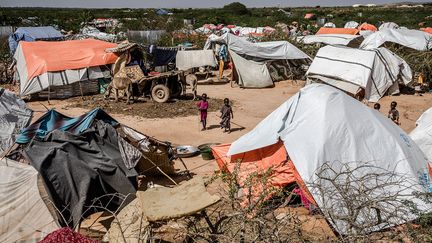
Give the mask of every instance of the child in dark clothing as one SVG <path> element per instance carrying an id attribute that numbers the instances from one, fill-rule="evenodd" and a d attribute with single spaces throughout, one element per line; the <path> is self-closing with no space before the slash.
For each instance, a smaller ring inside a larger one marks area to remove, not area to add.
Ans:
<path id="1" fill-rule="evenodd" d="M 229 133 L 231 132 L 231 128 L 230 123 L 231 117 L 233 120 L 233 112 L 228 98 L 225 98 L 224 101 L 224 105 L 221 109 L 221 119 L 222 119 L 220 123 L 222 129 L 224 129 L 224 132 L 228 132 Z"/>
<path id="2" fill-rule="evenodd" d="M 397 102 L 394 101 L 392 102 L 391 103 L 390 109 L 391 107 L 390 111 L 389 109 L 388 118 L 389 118 L 398 125 L 400 125 L 399 120 L 399 112 L 396 108 L 397 106 Z"/>

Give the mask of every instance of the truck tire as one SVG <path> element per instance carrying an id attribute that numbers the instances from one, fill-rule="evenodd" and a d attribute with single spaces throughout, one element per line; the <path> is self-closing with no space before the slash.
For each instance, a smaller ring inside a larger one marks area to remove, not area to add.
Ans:
<path id="1" fill-rule="evenodd" d="M 151 93 L 152 97 L 153 100 L 159 103 L 162 103 L 167 102 L 170 97 L 170 92 L 168 87 L 162 84 L 159 84 L 154 86 Z"/>

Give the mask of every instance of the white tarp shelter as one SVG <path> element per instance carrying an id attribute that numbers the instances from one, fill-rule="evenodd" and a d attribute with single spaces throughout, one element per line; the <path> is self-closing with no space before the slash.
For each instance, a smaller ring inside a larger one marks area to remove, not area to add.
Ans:
<path id="1" fill-rule="evenodd" d="M 176 55 L 176 67 L 180 70 L 187 70 L 192 68 L 206 66 L 210 66 L 214 67 L 217 66 L 217 61 L 212 50 L 190 50 L 188 51 L 178 51 Z"/>
<path id="2" fill-rule="evenodd" d="M 318 190 L 310 185 L 318 179 L 316 173 L 326 162 L 335 162 L 333 166 L 343 165 L 349 163 L 353 166 L 359 166 L 367 163 L 378 168 L 394 172 L 397 178 L 403 178 L 404 195 L 397 196 L 415 203 L 421 211 L 428 212 L 432 208 L 411 193 L 416 192 L 429 192 L 430 176 L 419 178 L 419 175 L 429 175 L 427 162 L 421 150 L 409 137 L 403 130 L 382 114 L 368 107 L 339 90 L 325 84 L 312 84 L 303 88 L 263 120 L 251 131 L 234 142 L 229 149 L 228 155 L 238 154 L 254 150 L 275 144 L 281 140 L 296 169 L 320 208 L 327 208 L 328 204 L 336 205 L 342 210 L 347 210 L 341 199 L 337 201 L 338 195 L 331 195 L 327 200 L 323 201 Z M 337 219 L 333 225 L 338 232 L 342 234 L 347 232 L 346 223 Z M 401 190 L 400 186 L 393 185 L 386 188 L 386 193 L 390 194 Z M 390 220 L 390 225 L 397 225 L 405 222 L 399 218 L 395 217 Z M 367 214 L 369 218 L 376 220 L 378 216 L 371 212 L 361 212 Z M 416 216 L 408 214 L 405 219 L 412 220 Z M 398 205 L 387 205 L 390 211 Z M 362 174 L 370 173 L 370 171 L 357 171 Z M 368 181 L 364 183 L 376 183 L 373 181 Z M 363 217 L 358 217 L 359 223 Z M 380 216 L 385 217 L 384 212 Z"/>
<path id="3" fill-rule="evenodd" d="M 365 99 L 372 102 L 376 102 L 387 93 L 394 94 L 399 92 L 398 80 L 407 85 L 412 81 L 412 73 L 410 67 L 404 60 L 385 48 L 381 48 L 370 50 L 357 49 L 339 46 L 325 46 L 319 50 L 315 58 L 309 68 L 306 74 L 309 82 L 313 81 L 317 81 L 326 83 L 346 91 L 352 94 L 356 94 L 360 87 L 365 90 Z"/>
<path id="4" fill-rule="evenodd" d="M 42 239 L 48 234 L 58 229 L 60 227 L 49 211 L 39 192 L 37 180 L 38 180 L 38 173 L 32 166 L 20 163 L 5 158 L 0 160 L 0 242 L 35 242 Z"/>
<path id="5" fill-rule="evenodd" d="M 422 31 L 418 30 L 402 29 L 393 29 L 385 28 L 366 37 L 360 46 L 360 48 L 365 49 L 372 49 L 377 48 L 381 46 L 387 42 L 391 42 L 420 51 L 426 51 L 432 49 L 432 34 Z"/>
<path id="6" fill-rule="evenodd" d="M 389 29 L 398 29 L 399 27 L 399 25 L 393 22 L 386 22 L 382 24 L 381 24 L 378 29 L 380 30 Z"/>
<path id="7" fill-rule="evenodd" d="M 328 45 L 340 45 L 354 47 L 358 47 L 361 43 L 363 40 L 363 36 L 359 35 L 339 34 L 322 34 L 318 35 L 310 35 L 299 37 L 298 36 L 298 41 L 302 42 L 305 44 L 313 44 L 320 43 Z"/>
<path id="8" fill-rule="evenodd" d="M 358 28 L 359 24 L 358 22 L 354 21 L 348 21 L 344 26 L 344 28 L 354 28 L 354 29 Z"/>
<path id="9" fill-rule="evenodd" d="M 258 88 L 267 87 L 274 84 L 267 82 L 258 84 L 257 80 L 271 80 L 270 74 L 267 68 L 263 68 L 268 61 L 279 60 L 304 60 L 309 61 L 310 57 L 292 44 L 286 41 L 277 41 L 253 43 L 248 41 L 244 38 L 239 37 L 231 34 L 225 34 L 221 36 L 213 35 L 209 36 L 205 44 L 204 49 L 211 49 L 212 44 L 225 44 L 228 46 L 229 52 L 237 54 L 233 58 L 234 65 L 241 80 L 239 80 L 243 87 Z M 261 67 L 257 70 L 252 70 L 253 67 Z M 246 74 L 253 71 L 254 75 Z M 260 69 L 263 72 L 259 72 Z"/>
<path id="10" fill-rule="evenodd" d="M 426 156 L 429 161 L 432 162 L 432 108 L 430 108 L 422 114 L 416 122 L 416 128 L 409 134 L 412 140 L 414 140 Z"/>

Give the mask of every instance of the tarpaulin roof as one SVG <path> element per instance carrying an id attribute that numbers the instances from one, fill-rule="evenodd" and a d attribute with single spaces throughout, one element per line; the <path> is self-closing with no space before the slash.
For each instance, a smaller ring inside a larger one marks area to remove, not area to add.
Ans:
<path id="1" fill-rule="evenodd" d="M 301 36 L 297 38 L 297 40 L 306 44 L 322 43 L 328 45 L 341 45 L 354 47 L 358 47 L 361 43 L 364 38 L 360 35 L 338 34 L 320 34 L 318 35 L 311 35 Z"/>
<path id="2" fill-rule="evenodd" d="M 51 132 L 55 130 L 66 131 L 74 134 L 78 134 L 84 131 L 90 127 L 95 120 L 101 120 L 114 126 L 119 123 L 100 108 L 95 108 L 89 112 L 78 117 L 74 118 L 69 117 L 62 114 L 58 112 L 53 109 L 50 110 L 32 124 L 21 131 L 21 134 L 17 138 L 15 142 L 21 144 L 25 144 L 31 141 L 34 137 L 41 139 L 47 136 Z"/>
<path id="3" fill-rule="evenodd" d="M 426 28 L 422 28 L 421 30 L 430 34 L 432 34 L 432 27 L 428 27 Z"/>
<path id="4" fill-rule="evenodd" d="M 213 34 L 209 36 L 205 44 L 204 49 L 210 49 L 212 43 L 223 43 L 227 44 L 229 49 L 235 52 L 240 55 L 246 55 L 251 57 L 255 57 L 265 59 L 276 60 L 280 59 L 284 60 L 289 59 L 310 59 L 310 57 L 302 51 L 295 46 L 290 43 L 286 41 L 278 41 L 262 42 L 254 43 L 250 42 L 243 38 L 236 36 L 232 34 L 226 33 L 225 35 L 219 36 Z"/>
<path id="5" fill-rule="evenodd" d="M 245 195 L 252 193 L 252 198 L 254 204 L 261 197 L 264 190 L 263 186 L 282 188 L 293 183 L 297 183 L 306 196 L 309 202 L 315 203 L 312 196 L 309 193 L 295 167 L 291 160 L 287 160 L 288 156 L 282 141 L 280 141 L 275 144 L 254 150 L 229 156 L 227 154 L 231 144 L 227 144 L 217 145 L 212 147 L 212 152 L 221 171 L 232 173 L 237 173 L 237 180 Z M 269 185 L 254 185 L 252 191 L 249 191 L 249 186 L 247 183 L 251 175 L 265 175 L 270 169 L 272 172 L 266 180 Z M 246 200 L 242 202 L 243 206 L 247 206 L 247 204 L 252 203 Z"/>
<path id="6" fill-rule="evenodd" d="M 351 35 L 355 35 L 359 33 L 359 30 L 352 28 L 331 28 L 321 27 L 316 34 L 316 35 L 327 34 L 342 34 Z"/>
<path id="7" fill-rule="evenodd" d="M 92 208 L 89 212 L 87 209 L 95 199 L 99 198 L 101 204 L 109 210 L 116 210 L 122 202 L 121 198 L 112 195 L 116 193 L 126 194 L 133 194 L 137 191 L 132 183 L 137 174 L 134 168 L 128 169 L 121 155 L 118 135 L 114 127 L 109 124 L 98 120 L 88 129 L 78 135 L 56 129 L 43 139 L 33 139 L 24 150 L 24 155 L 35 169 L 39 172 L 43 179 L 54 204 L 62 215 L 62 225 L 73 228 L 77 227 L 82 218 L 96 211 L 100 211 L 100 208 Z"/>
<path id="8" fill-rule="evenodd" d="M 380 48 L 371 50 L 367 50 L 337 46 L 325 46 L 318 51 L 306 74 L 310 78 L 317 79 L 352 93 L 354 92 L 339 86 L 342 83 L 351 84 L 365 89 L 365 98 L 372 102 L 376 102 L 392 87 L 394 92 L 398 92 L 398 83 L 399 77 L 404 84 L 409 84 L 412 80 L 412 73 L 410 67 L 404 60 L 385 48 Z"/>
<path id="9" fill-rule="evenodd" d="M 27 127 L 31 120 L 33 113 L 31 109 L 27 108 L 26 103 L 17 96 L 11 92 L 7 90 L 0 88 L 0 151 L 0 155 L 14 144 L 16 138 L 20 132 L 23 128 Z"/>
<path id="10" fill-rule="evenodd" d="M 366 23 L 361 24 L 358 28 L 360 30 L 364 30 L 377 31 L 377 29 L 374 25 Z"/>
<path id="11" fill-rule="evenodd" d="M 397 182 L 401 180 L 402 184 L 386 186 L 386 190 L 383 194 L 400 192 L 402 186 L 405 192 L 397 195 L 399 202 L 412 201 L 420 211 L 429 212 L 431 207 L 413 193 L 417 192 L 424 193 L 429 192 L 430 180 L 428 164 L 421 150 L 399 126 L 376 110 L 370 108 L 337 89 L 325 84 L 312 84 L 303 88 L 263 120 L 251 131 L 232 143 L 227 155 L 235 155 L 262 148 L 275 144 L 282 140 L 289 157 L 320 208 L 326 209 L 331 205 L 336 205 L 341 212 L 347 210 L 344 202 L 337 193 L 328 196 L 323 200 L 318 189 L 312 186 L 318 179 L 317 173 L 326 162 L 348 164 L 354 168 L 368 163 L 372 166 L 393 172 Z M 348 232 L 348 225 L 343 221 L 334 218 L 331 222 L 340 235 Z M 371 220 L 378 222 L 378 215 L 362 211 L 356 219 L 360 224 L 364 219 L 362 215 L 366 215 Z M 379 225 L 387 228 L 391 225 L 398 225 L 405 222 L 401 217 L 392 217 L 387 224 Z M 413 220 L 415 216 L 404 211 L 405 220 Z M 401 205 L 385 204 L 390 211 Z M 355 171 L 361 176 L 366 175 L 370 170 Z M 373 185 L 378 182 L 371 180 L 366 180 L 365 185 Z M 418 177 L 426 172 L 426 177 Z M 368 228 L 372 231 L 380 228 Z M 331 185 L 324 184 L 324 188 Z"/>
<path id="12" fill-rule="evenodd" d="M 38 172 L 32 166 L 14 161 L 9 159 L 4 158 L 0 160 L 0 242 L 36 242 L 44 237 L 52 231 L 58 229 L 58 224 L 51 214 L 40 194 L 38 186 Z"/>
<path id="13" fill-rule="evenodd" d="M 383 29 L 366 37 L 359 48 L 367 49 L 371 49 L 379 47 L 387 42 L 392 42 L 404 46 L 417 50 L 422 51 L 426 51 L 432 49 L 432 34 L 423 31 L 406 29 Z"/>
<path id="14" fill-rule="evenodd" d="M 23 41 L 47 40 L 52 39 L 58 39 L 63 37 L 63 35 L 57 30 L 54 27 L 50 26 L 44 26 L 40 27 L 19 27 L 14 33 L 10 35 L 9 40 L 9 46 L 12 54 L 16 52 L 15 51 L 18 45 L 18 42 Z"/>
<path id="15" fill-rule="evenodd" d="M 48 42 L 44 41 L 32 42 L 21 41 L 15 54 L 14 57 L 17 61 L 18 71 L 20 77 L 20 81 L 25 83 L 35 77 L 44 73 L 66 70 L 75 69 L 105 65 L 114 63 L 118 56 L 114 53 L 106 53 L 104 49 L 116 47 L 117 44 L 91 39 L 86 39 L 84 40 L 58 41 Z"/>

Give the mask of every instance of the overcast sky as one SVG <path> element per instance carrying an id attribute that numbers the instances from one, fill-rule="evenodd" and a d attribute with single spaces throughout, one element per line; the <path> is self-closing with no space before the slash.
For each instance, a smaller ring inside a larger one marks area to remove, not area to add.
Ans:
<path id="1" fill-rule="evenodd" d="M 5 7 L 64 7 L 87 8 L 190 8 L 188 7 L 196 8 L 221 7 L 229 3 L 236 1 L 242 2 L 244 4 L 248 7 L 267 7 L 276 6 L 287 7 L 310 6 L 314 6 L 318 5 L 325 6 L 344 6 L 359 3 L 372 3 L 379 4 L 400 2 L 404 0 L 377 0 L 373 1 L 355 0 L 338 1 L 324 0 L 272 0 L 0 0 L 0 6 Z M 430 2 L 423 0 L 418 1 L 414 0 L 410 2 Z"/>

